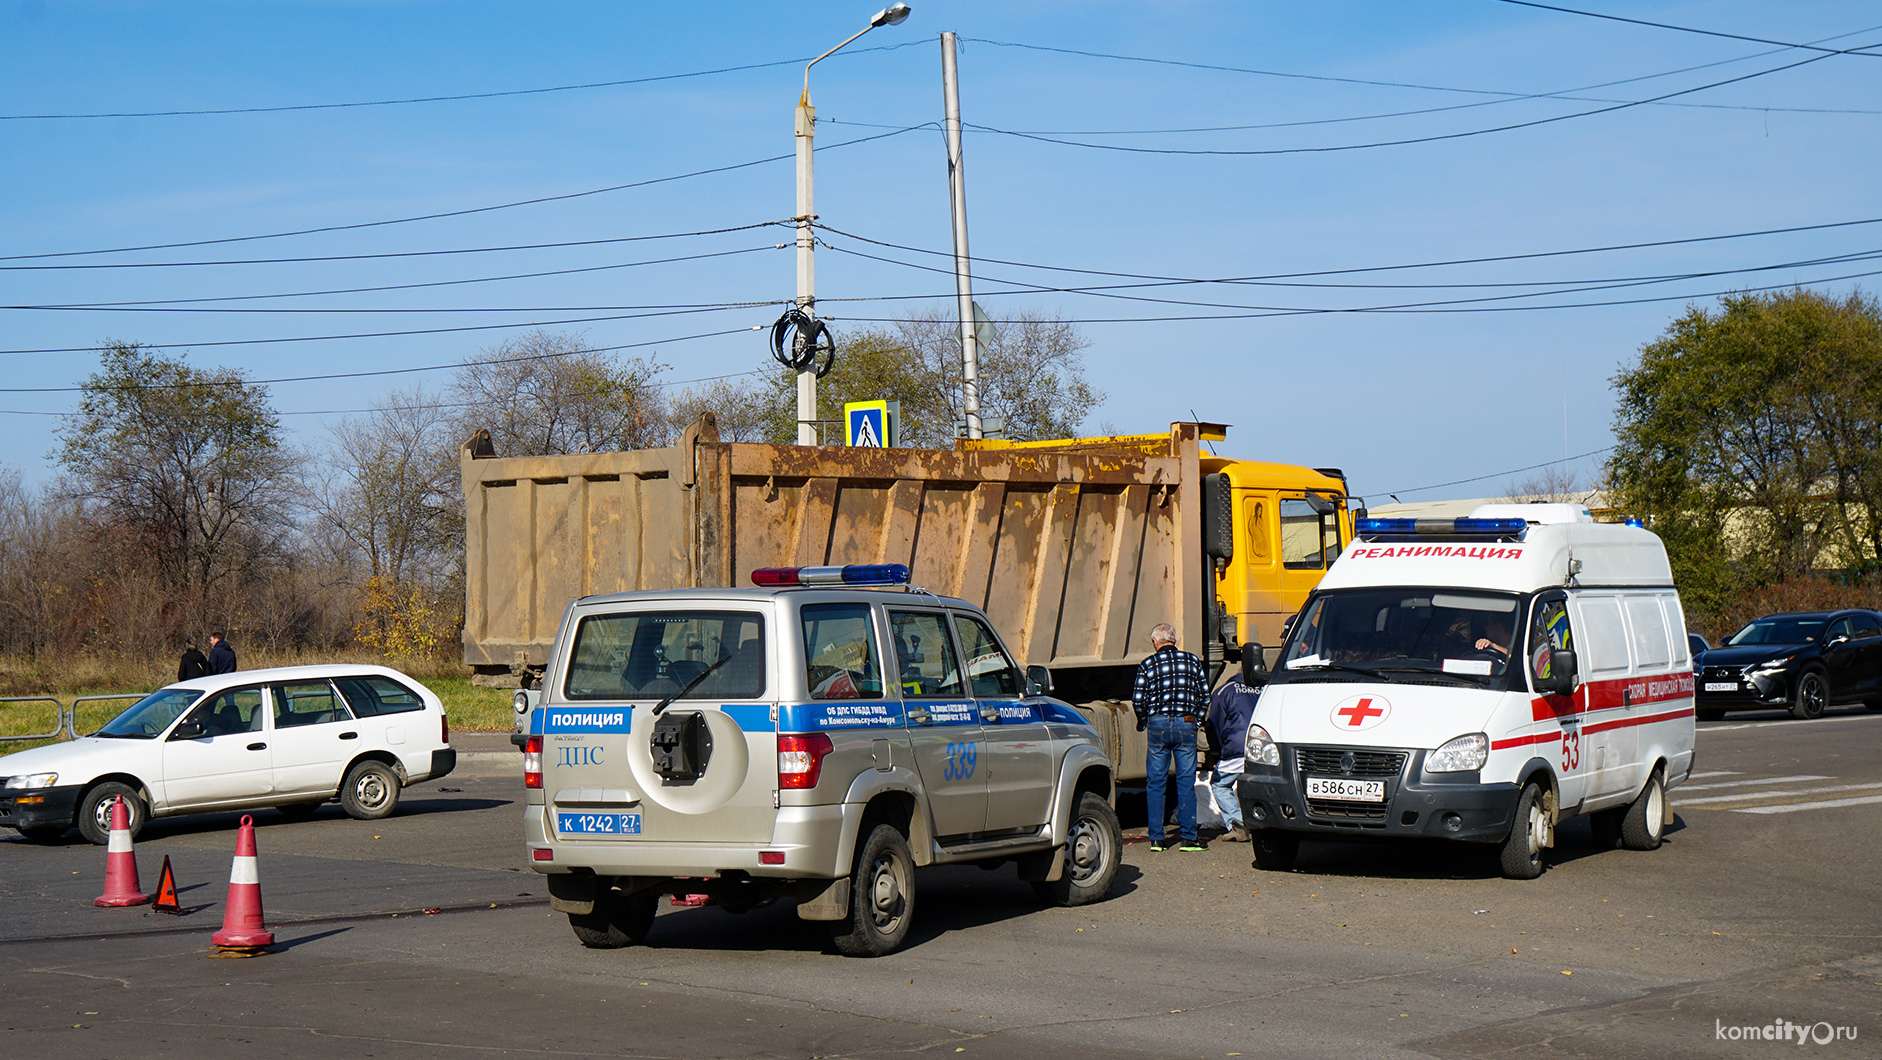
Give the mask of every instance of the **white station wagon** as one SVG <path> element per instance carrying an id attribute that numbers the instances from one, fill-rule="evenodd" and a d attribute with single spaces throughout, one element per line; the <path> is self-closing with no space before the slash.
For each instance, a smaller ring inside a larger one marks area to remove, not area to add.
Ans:
<path id="1" fill-rule="evenodd" d="M 0 823 L 35 841 L 53 841 L 75 825 L 94 844 L 108 842 L 111 801 L 118 795 L 126 799 L 133 837 L 150 817 L 273 806 L 290 815 L 306 815 L 336 797 L 349 816 L 368 821 L 393 813 L 403 785 L 444 776 L 456 766 L 442 702 L 433 692 L 401 672 L 380 666 L 316 665 L 237 672 L 179 682 L 150 693 L 91 735 L 0 757 Z"/>

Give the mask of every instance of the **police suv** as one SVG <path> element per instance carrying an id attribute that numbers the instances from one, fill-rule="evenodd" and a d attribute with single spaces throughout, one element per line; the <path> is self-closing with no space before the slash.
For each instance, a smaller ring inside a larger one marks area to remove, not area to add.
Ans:
<path id="1" fill-rule="evenodd" d="M 617 948 L 646 938 L 661 894 L 705 894 L 734 914 L 781 897 L 794 898 L 799 918 L 827 922 L 838 951 L 855 957 L 887 954 L 904 942 L 915 909 L 915 867 L 948 863 L 1013 864 L 1044 898 L 1066 906 L 1094 902 L 1109 894 L 1123 845 L 1112 804 L 1113 768 L 1088 722 L 1068 705 L 1048 697 L 1044 668 L 1022 672 L 982 611 L 965 602 L 907 588 L 908 567 L 886 565 L 760 569 L 751 576 L 758 588 L 633 592 L 577 599 L 566 611 L 540 689 L 516 694 L 527 796 L 523 831 L 534 869 L 546 875 L 552 899 L 584 946 Z"/>
<path id="2" fill-rule="evenodd" d="M 1694 753 L 1694 678 L 1680 603 L 1661 540 L 1638 526 L 1595 524 L 1579 504 L 1482 505 L 1465 519 L 1359 519 L 1354 537 L 1295 621 L 1251 719 L 1238 795 L 1261 869 L 1291 868 L 1301 840 L 1423 836 L 1491 846 L 1511 879 L 1537 877 L 1561 819 L 1586 814 L 1598 846 L 1654 850 L 1674 816 L 1666 792 L 1690 775 Z"/>

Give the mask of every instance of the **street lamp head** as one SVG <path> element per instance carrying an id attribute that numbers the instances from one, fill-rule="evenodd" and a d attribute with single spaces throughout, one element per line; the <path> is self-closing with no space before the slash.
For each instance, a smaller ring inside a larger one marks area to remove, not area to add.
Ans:
<path id="1" fill-rule="evenodd" d="M 871 19 L 870 24 L 871 28 L 887 25 L 897 25 L 907 19 L 911 11 L 908 4 L 898 2 L 879 12 Z"/>

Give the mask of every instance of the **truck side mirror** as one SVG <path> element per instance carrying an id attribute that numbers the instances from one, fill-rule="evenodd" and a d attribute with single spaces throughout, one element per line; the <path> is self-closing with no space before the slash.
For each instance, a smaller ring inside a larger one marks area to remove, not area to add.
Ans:
<path id="1" fill-rule="evenodd" d="M 1201 495 L 1202 549 L 1205 556 L 1225 563 L 1233 558 L 1234 549 L 1232 481 L 1227 473 L 1213 473 L 1204 476 Z"/>
<path id="2" fill-rule="evenodd" d="M 1550 676 L 1543 681 L 1545 692 L 1557 695 L 1572 695 L 1577 685 L 1576 677 L 1577 665 L 1576 653 L 1571 649 L 1557 648 L 1552 650 L 1550 658 Z"/>
<path id="3" fill-rule="evenodd" d="M 1026 667 L 1027 689 L 1027 695 L 1050 695 L 1053 690 L 1053 684 L 1050 672 L 1046 666 L 1034 664 Z"/>

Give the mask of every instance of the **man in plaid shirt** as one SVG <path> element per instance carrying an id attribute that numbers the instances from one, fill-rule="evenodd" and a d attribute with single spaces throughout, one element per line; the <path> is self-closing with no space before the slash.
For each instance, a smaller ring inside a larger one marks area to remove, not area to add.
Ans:
<path id="1" fill-rule="evenodd" d="M 1152 653 L 1137 669 L 1132 697 L 1139 731 L 1148 731 L 1146 785 L 1151 851 L 1167 850 L 1165 831 L 1166 784 L 1173 757 L 1181 851 L 1204 851 L 1197 829 L 1195 789 L 1198 728 L 1207 712 L 1209 688 L 1205 668 L 1196 655 L 1177 649 L 1174 626 L 1161 622 L 1151 632 Z"/>

